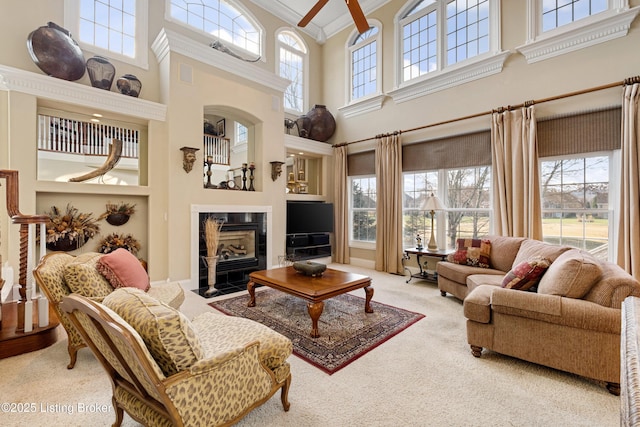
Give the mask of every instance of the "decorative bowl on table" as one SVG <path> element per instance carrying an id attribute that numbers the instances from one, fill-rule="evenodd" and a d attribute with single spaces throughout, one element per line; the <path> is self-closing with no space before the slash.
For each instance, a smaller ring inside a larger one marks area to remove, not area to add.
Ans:
<path id="1" fill-rule="evenodd" d="M 298 272 L 303 274 L 307 276 L 321 276 L 328 266 L 324 264 L 308 261 L 293 262 L 293 268 Z"/>

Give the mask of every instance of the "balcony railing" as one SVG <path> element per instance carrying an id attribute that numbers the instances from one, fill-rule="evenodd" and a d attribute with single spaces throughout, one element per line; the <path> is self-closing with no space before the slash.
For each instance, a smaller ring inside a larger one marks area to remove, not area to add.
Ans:
<path id="1" fill-rule="evenodd" d="M 227 138 L 220 137 L 207 134 L 204 134 L 204 159 L 206 163 L 210 157 L 212 165 L 213 164 L 230 166 L 230 140 Z"/>
<path id="2" fill-rule="evenodd" d="M 138 159 L 139 155 L 140 132 L 138 130 L 99 123 L 87 122 L 78 120 L 38 114 L 38 150 L 70 154 L 102 156 L 108 156 L 110 144 L 113 138 L 119 139 L 123 141 L 122 157 Z"/>

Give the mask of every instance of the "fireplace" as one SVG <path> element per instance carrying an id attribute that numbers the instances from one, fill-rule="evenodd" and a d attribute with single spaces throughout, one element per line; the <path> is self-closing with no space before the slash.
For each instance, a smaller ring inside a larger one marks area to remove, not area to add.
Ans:
<path id="1" fill-rule="evenodd" d="M 197 215 L 198 229 L 197 234 L 198 246 L 197 263 L 198 283 L 198 294 L 203 295 L 209 288 L 208 283 L 207 250 L 203 224 L 208 217 L 222 222 L 216 257 L 216 292 L 208 296 L 216 296 L 246 290 L 250 272 L 267 269 L 267 212 L 239 212 L 199 211 Z"/>

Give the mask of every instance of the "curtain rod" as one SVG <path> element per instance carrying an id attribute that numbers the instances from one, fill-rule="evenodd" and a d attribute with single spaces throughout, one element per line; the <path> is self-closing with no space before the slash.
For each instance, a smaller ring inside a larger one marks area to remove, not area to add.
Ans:
<path id="1" fill-rule="evenodd" d="M 439 122 L 399 131 L 393 132 L 402 134 L 460 121 L 466 120 L 491 114 L 495 112 L 501 112 L 514 109 L 566 98 L 589 93 L 612 88 L 619 86 L 628 85 L 636 83 L 640 83 L 640 76 L 633 76 L 622 81 L 594 87 L 564 94 L 536 100 L 526 101 L 520 104 L 509 106 L 457 118 Z M 376 136 L 349 142 L 345 142 L 331 145 L 334 148 L 377 139 L 381 135 Z"/>

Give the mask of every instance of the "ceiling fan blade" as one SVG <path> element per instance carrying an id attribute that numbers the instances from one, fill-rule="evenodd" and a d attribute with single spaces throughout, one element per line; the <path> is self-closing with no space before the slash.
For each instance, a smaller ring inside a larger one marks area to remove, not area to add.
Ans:
<path id="1" fill-rule="evenodd" d="M 370 27 L 364 14 L 357 0 L 346 0 L 347 5 L 349 9 L 354 21 L 359 32 L 361 34 L 367 31 Z"/>
<path id="2" fill-rule="evenodd" d="M 315 16 L 324 6 L 328 1 L 329 0 L 319 0 L 312 8 L 301 20 L 298 24 L 299 27 L 305 27 Z"/>

